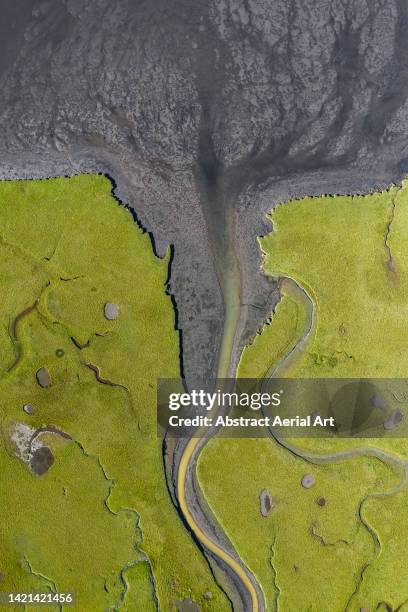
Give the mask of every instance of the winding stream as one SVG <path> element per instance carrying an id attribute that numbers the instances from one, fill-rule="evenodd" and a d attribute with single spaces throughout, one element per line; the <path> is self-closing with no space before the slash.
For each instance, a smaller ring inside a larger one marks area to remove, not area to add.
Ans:
<path id="1" fill-rule="evenodd" d="M 195 518 L 186 498 L 186 487 L 188 479 L 188 474 L 195 470 L 199 454 L 215 431 L 207 431 L 200 437 L 191 438 L 185 448 L 179 464 L 177 478 L 177 496 L 181 513 L 192 531 L 203 546 L 217 557 L 222 560 L 238 579 L 250 599 L 252 612 L 263 612 L 266 608 L 262 589 L 251 572 L 240 559 L 229 552 L 200 526 L 199 521 Z M 224 328 L 219 357 L 217 375 L 219 379 L 227 378 L 234 375 L 233 368 L 232 355 L 239 327 L 241 311 L 241 278 L 238 262 L 233 251 L 224 246 L 218 252 L 218 263 L 223 262 L 218 267 L 218 276 L 224 300 L 225 316 Z M 226 245 L 230 242 L 227 238 Z"/>

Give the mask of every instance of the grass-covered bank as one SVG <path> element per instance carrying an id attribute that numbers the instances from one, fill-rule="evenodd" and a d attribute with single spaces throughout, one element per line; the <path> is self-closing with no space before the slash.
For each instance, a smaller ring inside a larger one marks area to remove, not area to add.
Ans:
<path id="1" fill-rule="evenodd" d="M 123 601 L 123 609 L 142 609 L 157 596 L 162 610 L 176 609 L 176 602 L 191 597 L 209 611 L 230 608 L 215 584 L 206 563 L 183 526 L 171 502 L 164 478 L 160 441 L 156 437 L 156 378 L 179 376 L 179 344 L 170 297 L 165 293 L 169 259 L 160 260 L 154 256 L 149 236 L 138 228 L 129 212 L 111 196 L 111 183 L 101 175 L 82 176 L 36 181 L 0 182 L 0 404 L 1 426 L 0 552 L 1 590 L 19 591 L 45 588 L 52 583 L 61 591 L 75 591 L 80 610 L 108 609 Z M 69 435 L 72 440 L 57 433 L 42 433 L 37 440 L 52 451 L 55 462 L 42 476 L 35 476 L 16 445 L 15 433 L 52 427 Z M 52 381 L 47 388 L 39 386 L 35 373 L 45 367 Z M 115 320 L 105 318 L 105 303 L 117 304 L 120 312 Z M 30 414 L 22 409 L 28 403 L 34 408 Z M 210 591 L 212 599 L 203 598 Z"/>

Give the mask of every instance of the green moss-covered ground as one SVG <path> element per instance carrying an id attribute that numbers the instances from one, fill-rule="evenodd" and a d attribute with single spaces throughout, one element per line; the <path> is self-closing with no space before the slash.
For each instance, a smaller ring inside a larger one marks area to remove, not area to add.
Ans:
<path id="1" fill-rule="evenodd" d="M 274 368 L 288 354 L 294 349 L 300 337 L 308 332 L 308 314 L 307 307 L 301 297 L 301 291 L 282 282 L 280 289 L 282 299 L 278 303 L 272 316 L 258 332 L 251 344 L 244 348 L 238 365 L 237 376 L 241 378 L 263 378 L 271 375 Z"/>
<path id="2" fill-rule="evenodd" d="M 1 591 L 22 591 L 56 588 L 59 592 L 76 591 L 78 609 L 86 611 L 117 609 L 133 611 L 155 609 L 156 596 L 162 610 L 176 610 L 176 601 L 191 597 L 205 610 L 229 610 L 227 601 L 215 584 L 206 563 L 187 534 L 171 502 L 165 484 L 160 442 L 156 436 L 155 396 L 157 378 L 179 376 L 178 336 L 174 328 L 174 313 L 165 285 L 168 272 L 168 258 L 160 260 L 154 256 L 149 237 L 138 228 L 128 211 L 112 198 L 110 182 L 104 176 L 87 176 L 39 181 L 0 182 L 0 414 L 1 424 L 0 551 Z M 43 433 L 43 444 L 51 448 L 56 462 L 43 476 L 35 476 L 19 455 L 12 435 L 23 423 L 32 428 L 54 428 L 72 438 L 56 433 Z M 39 386 L 34 373 L 43 366 L 51 375 L 52 385 L 46 389 Z M 104 303 L 118 303 L 120 310 L 117 320 L 109 321 L 104 318 Z M 35 411 L 31 416 L 23 411 L 23 404 L 33 404 Z M 205 592 L 212 592 L 212 600 L 202 599 Z"/>
<path id="3" fill-rule="evenodd" d="M 408 459 L 408 444 L 405 437 L 365 440 L 298 439 L 289 441 L 305 454 L 332 454 L 340 450 L 349 452 L 349 458 L 316 464 L 295 455 L 272 440 L 240 440 L 214 439 L 203 449 L 198 466 L 199 478 L 207 499 L 240 554 L 258 578 L 264 590 L 269 609 L 286 611 L 403 610 L 408 608 L 408 591 L 405 568 L 408 563 L 408 527 L 405 520 L 407 496 L 405 463 Z M 408 183 L 368 196 L 324 196 L 291 201 L 277 206 L 270 216 L 274 231 L 260 240 L 266 273 L 275 278 L 288 278 L 272 319 L 243 351 L 238 370 L 240 376 L 262 376 L 278 367 L 280 376 L 299 377 L 343 377 L 402 378 L 387 391 L 387 404 L 393 409 L 408 410 L 408 388 L 405 378 L 408 374 Z M 262 517 L 259 508 L 259 493 L 263 489 L 270 491 L 275 505 L 268 517 Z M 312 474 L 316 479 L 316 485 L 306 491 L 300 483 L 303 474 Z M 305 344 L 300 343 L 309 327 L 309 303 L 313 305 L 313 326 Z M 295 345 L 301 347 L 288 362 L 285 357 Z M 370 457 L 368 447 L 386 454 Z M 302 298 L 294 283 L 306 292 L 308 299 Z M 405 434 L 408 413 L 399 431 Z M 317 504 L 318 497 L 324 497 L 326 504 L 322 507 Z"/>

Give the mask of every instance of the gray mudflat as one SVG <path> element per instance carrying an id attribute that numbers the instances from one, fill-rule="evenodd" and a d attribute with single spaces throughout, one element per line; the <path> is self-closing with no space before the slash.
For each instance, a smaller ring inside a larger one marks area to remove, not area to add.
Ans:
<path id="1" fill-rule="evenodd" d="M 107 302 L 104 306 L 104 314 L 106 319 L 109 320 L 115 320 L 118 318 L 119 314 L 119 306 L 116 304 L 111 302 Z"/>
<path id="2" fill-rule="evenodd" d="M 267 490 L 262 490 L 260 493 L 259 497 L 260 501 L 260 512 L 263 517 L 267 517 L 272 509 L 273 507 L 273 500 L 270 494 Z"/>
<path id="3" fill-rule="evenodd" d="M 35 413 L 35 409 L 33 405 L 31 404 L 24 404 L 23 406 L 23 410 L 26 414 L 31 415 L 32 415 Z"/>
<path id="4" fill-rule="evenodd" d="M 303 476 L 301 482 L 302 486 L 306 489 L 308 489 L 314 486 L 315 484 L 315 478 L 313 475 L 307 474 Z"/>
<path id="5" fill-rule="evenodd" d="M 230 252 L 235 254 L 241 275 L 240 286 L 233 287 L 242 313 L 232 357 L 243 340 L 252 335 L 275 301 L 274 285 L 260 274 L 261 256 L 255 238 L 270 229 L 263 216 L 277 201 L 306 194 L 365 192 L 399 180 L 408 168 L 406 141 L 408 125 L 408 47 L 406 40 L 408 5 L 402 0 L 359 2 L 280 0 L 263 4 L 255 0 L 154 0 L 150 2 L 95 0 L 64 0 L 28 1 L 3 0 L 0 33 L 0 130 L 0 176 L 5 177 L 42 177 L 93 170 L 111 173 L 117 183 L 116 193 L 135 208 L 144 226 L 153 233 L 160 253 L 169 242 L 175 247 L 170 286 L 177 302 L 179 327 L 183 330 L 184 367 L 189 380 L 215 373 L 222 334 L 225 286 L 222 278 Z"/>
<path id="6" fill-rule="evenodd" d="M 384 422 L 383 427 L 384 425 L 384 429 L 389 430 L 395 429 L 403 420 L 404 418 L 404 414 L 403 412 L 399 410 L 395 410 Z"/>
<path id="7" fill-rule="evenodd" d="M 51 377 L 48 371 L 45 367 L 41 367 L 36 373 L 36 377 L 39 385 L 44 388 L 51 386 L 52 382 Z"/>

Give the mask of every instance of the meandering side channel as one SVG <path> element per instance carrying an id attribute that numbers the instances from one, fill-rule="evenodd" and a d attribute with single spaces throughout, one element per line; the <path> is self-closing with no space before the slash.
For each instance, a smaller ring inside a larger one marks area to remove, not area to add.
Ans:
<path id="1" fill-rule="evenodd" d="M 379 499 L 396 495 L 408 485 L 408 461 L 402 459 L 398 456 L 374 446 L 362 446 L 347 450 L 325 453 L 314 453 L 298 447 L 279 435 L 274 427 L 268 427 L 272 440 L 296 457 L 312 464 L 329 464 L 335 462 L 349 460 L 363 456 L 372 456 L 390 466 L 397 466 L 401 471 L 401 478 L 395 486 L 388 490 L 375 492 L 366 494 L 362 499 L 359 506 L 359 515 L 361 523 L 374 541 L 375 549 L 374 556 L 365 563 L 360 573 L 360 578 L 353 592 L 350 596 L 345 609 L 348 610 L 362 583 L 364 574 L 381 552 L 381 544 L 373 527 L 363 518 L 362 511 L 363 505 L 370 499 Z M 264 391 L 269 381 L 285 374 L 290 366 L 304 349 L 310 338 L 314 328 L 316 319 L 315 304 L 305 289 L 292 278 L 286 277 L 281 281 L 281 294 L 286 295 L 294 292 L 304 304 L 306 312 L 306 322 L 302 333 L 295 345 L 288 350 L 277 364 L 273 364 L 269 370 L 262 385 Z"/>

